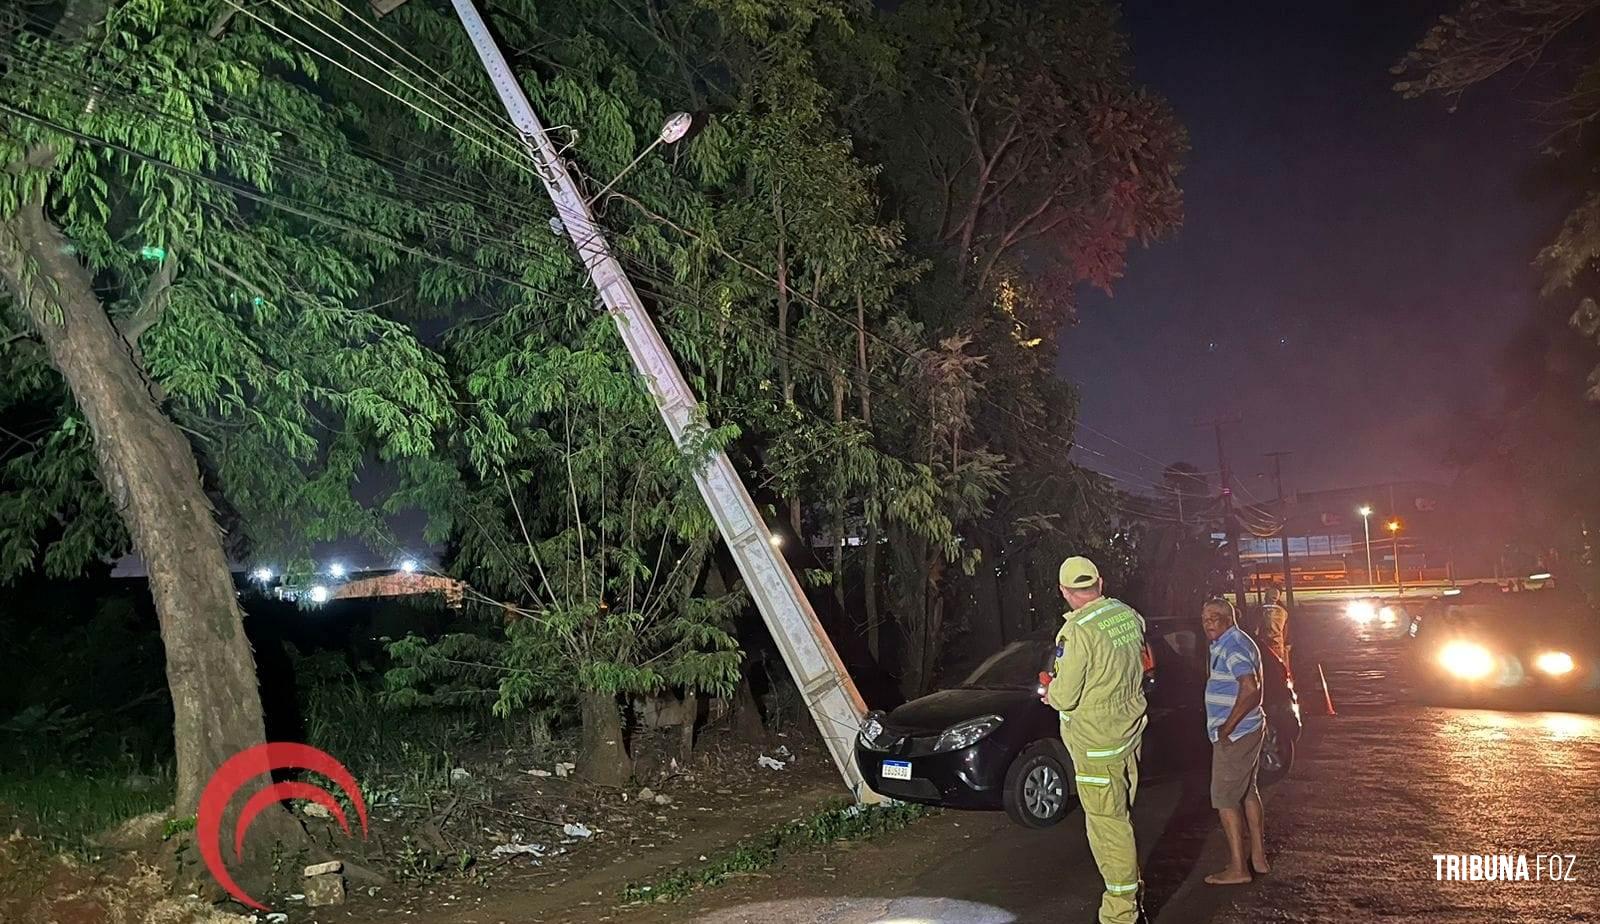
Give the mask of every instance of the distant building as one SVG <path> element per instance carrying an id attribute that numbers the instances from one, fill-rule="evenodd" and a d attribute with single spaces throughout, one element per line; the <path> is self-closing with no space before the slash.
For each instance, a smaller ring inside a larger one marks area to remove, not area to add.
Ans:
<path id="1" fill-rule="evenodd" d="M 1400 482 L 1296 493 L 1284 501 L 1241 508 L 1241 522 L 1247 531 L 1240 543 L 1241 562 L 1255 585 L 1282 579 L 1281 536 L 1286 536 L 1291 564 L 1298 586 L 1389 583 L 1395 580 L 1397 555 L 1401 580 L 1408 583 L 1448 580 L 1453 576 L 1463 550 L 1457 540 L 1463 510 L 1448 486 L 1424 482 Z M 1366 573 L 1369 534 L 1373 575 Z M 1362 507 L 1371 507 L 1365 526 L 1360 512 Z M 1398 523 L 1398 532 L 1391 532 L 1389 524 Z"/>

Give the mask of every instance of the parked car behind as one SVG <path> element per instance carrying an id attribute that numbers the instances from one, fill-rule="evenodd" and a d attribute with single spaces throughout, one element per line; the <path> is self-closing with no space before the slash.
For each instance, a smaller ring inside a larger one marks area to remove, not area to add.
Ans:
<path id="1" fill-rule="evenodd" d="M 1061 821 L 1074 803 L 1071 761 L 1059 737 L 1059 714 L 1039 700 L 1038 674 L 1052 666 L 1054 633 L 1040 632 L 1011 643 L 983 662 L 959 685 L 913 700 L 892 711 L 868 714 L 857 739 L 856 758 L 870 789 L 889 798 L 964 809 L 1005 810 L 1014 821 L 1028 827 L 1046 827 Z M 1153 625 L 1148 633 L 1156 665 L 1144 680 L 1151 719 L 1142 741 L 1141 772 L 1154 778 L 1209 764 L 1203 699 L 1207 650 L 1196 629 L 1169 625 L 1165 630 Z M 1278 660 L 1263 650 L 1268 734 L 1263 747 L 1261 778 L 1267 784 L 1289 772 L 1301 726 L 1298 705 L 1291 678 Z"/>

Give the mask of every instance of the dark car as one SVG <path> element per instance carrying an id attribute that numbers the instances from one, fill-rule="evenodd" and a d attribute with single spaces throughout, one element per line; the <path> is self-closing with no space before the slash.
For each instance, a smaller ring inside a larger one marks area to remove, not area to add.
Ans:
<path id="1" fill-rule="evenodd" d="M 1600 704 L 1600 617 L 1582 596 L 1552 589 L 1508 593 L 1497 587 L 1471 587 L 1432 600 L 1412 619 L 1405 667 L 1410 688 L 1423 699 L 1447 703 L 1537 708 L 1594 707 Z"/>
<path id="2" fill-rule="evenodd" d="M 857 738 L 856 757 L 869 787 L 881 795 L 900 800 L 968 809 L 1005 810 L 1015 822 L 1028 827 L 1047 827 L 1061 820 L 1072 806 L 1072 775 L 1069 757 L 1059 735 L 1059 714 L 1040 700 L 1038 673 L 1053 666 L 1054 633 L 1042 632 L 1012 643 L 983 662 L 959 686 L 913 700 L 890 712 L 869 713 Z M 1155 667 L 1145 678 L 1150 721 L 1142 742 L 1141 773 L 1156 777 L 1190 766 L 1203 766 L 1210 746 L 1205 733 L 1203 691 L 1207 669 L 1203 640 L 1193 628 L 1150 632 Z M 1287 670 L 1264 650 L 1268 741 L 1263 747 L 1262 780 L 1269 783 L 1288 771 L 1300 730 L 1298 705 Z"/>

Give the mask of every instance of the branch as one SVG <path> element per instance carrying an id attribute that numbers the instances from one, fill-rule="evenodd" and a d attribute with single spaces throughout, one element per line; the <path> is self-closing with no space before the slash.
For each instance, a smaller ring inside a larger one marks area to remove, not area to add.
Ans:
<path id="1" fill-rule="evenodd" d="M 115 327 L 134 351 L 136 359 L 143 360 L 139 355 L 139 338 L 160 320 L 171 300 L 171 290 L 174 280 L 177 262 L 175 256 L 170 252 L 147 284 L 138 308 L 130 315 L 117 322 Z"/>

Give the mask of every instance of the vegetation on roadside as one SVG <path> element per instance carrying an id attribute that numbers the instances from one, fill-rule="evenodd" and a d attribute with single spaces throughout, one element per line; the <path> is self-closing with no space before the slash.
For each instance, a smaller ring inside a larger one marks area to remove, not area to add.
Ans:
<path id="1" fill-rule="evenodd" d="M 848 841 L 863 841 L 901 830 L 935 811 L 926 807 L 909 803 L 896 803 L 885 806 L 840 805 L 823 809 L 805 818 L 792 821 L 744 841 L 704 862 L 677 870 L 650 882 L 629 884 L 622 890 L 622 901 L 629 903 L 677 900 L 702 887 L 714 887 L 737 875 L 759 872 L 796 853 Z"/>
<path id="2" fill-rule="evenodd" d="M 688 713 L 685 757 L 706 696 L 753 717 L 765 682 L 751 656 L 770 643 L 736 569 L 724 556 L 692 476 L 713 449 L 727 452 L 811 593 L 842 658 L 880 702 L 933 689 L 956 651 L 988 651 L 1054 618 L 1052 569 L 1068 548 L 1135 562 L 1109 481 L 1072 462 L 1076 399 L 1056 372 L 1078 285 L 1113 286 L 1129 251 L 1178 227 L 1184 133 L 1163 101 L 1137 84 L 1114 2 L 1043 6 L 1021 0 L 909 0 L 892 10 L 841 0 L 619 4 L 614 0 L 500 0 L 484 11 L 695 394 L 687 451 L 672 441 L 525 156 L 457 19 L 439 4 L 404 3 L 372 22 L 361 4 L 319 3 L 219 10 L 211 0 L 59 0 L 0 14 L 9 72 L 0 158 L 0 580 L 65 580 L 134 552 L 153 574 L 144 618 L 106 618 L 147 668 L 164 659 L 166 695 L 147 701 L 176 732 L 115 746 L 170 766 L 176 815 L 188 816 L 220 761 L 270 736 L 322 745 L 399 800 L 441 785 L 465 746 L 575 733 L 581 777 L 619 786 L 634 773 L 629 743 L 652 696 L 678 701 Z M 291 616 L 240 592 L 230 568 L 257 559 L 303 582 L 314 544 L 356 538 L 391 556 L 391 518 L 421 513 L 440 569 L 467 582 L 468 606 L 392 633 L 328 621 L 343 636 L 302 645 L 273 635 Z M 92 672 L 71 657 L 98 644 L 81 634 L 57 639 L 60 685 L 21 696 L 60 726 L 91 717 L 96 740 L 127 720 L 73 699 Z M 696 114 L 689 137 L 641 157 L 672 112 Z M 26 615 L 36 642 L 50 642 L 55 608 L 39 602 Z M 292 818 L 272 811 L 256 831 L 293 839 Z M 356 37 L 404 55 L 346 55 Z"/>
<path id="3" fill-rule="evenodd" d="M 59 769 L 30 772 L 0 771 L 0 811 L 11 816 L 21 829 L 37 837 L 54 848 L 82 856 L 95 853 L 91 839 L 132 818 L 167 808 L 172 804 L 173 785 L 170 777 L 151 777 L 107 770 L 90 771 Z"/>

